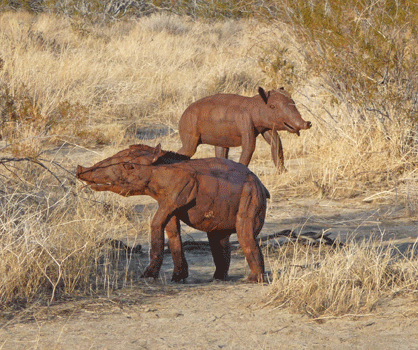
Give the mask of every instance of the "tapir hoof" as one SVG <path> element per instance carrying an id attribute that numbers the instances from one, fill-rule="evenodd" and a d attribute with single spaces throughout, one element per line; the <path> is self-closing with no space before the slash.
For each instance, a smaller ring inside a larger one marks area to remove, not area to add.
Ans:
<path id="1" fill-rule="evenodd" d="M 228 274 L 227 273 L 223 273 L 215 272 L 213 277 L 214 279 L 215 280 L 226 281 L 228 276 Z"/>
<path id="2" fill-rule="evenodd" d="M 188 277 L 188 273 L 186 270 L 185 272 L 175 273 L 173 273 L 171 280 L 173 282 L 182 282 L 184 283 L 186 278 Z"/>
<path id="3" fill-rule="evenodd" d="M 143 278 L 152 278 L 157 279 L 159 274 L 159 273 L 154 271 L 148 267 L 147 267 L 141 275 L 140 277 Z"/>
<path id="4" fill-rule="evenodd" d="M 260 274 L 250 274 L 247 279 L 246 282 L 249 283 L 266 283 L 265 278 L 264 280 L 264 275 Z"/>
<path id="5" fill-rule="evenodd" d="M 288 172 L 288 170 L 283 166 L 278 166 L 277 169 L 278 174 L 283 174 Z"/>

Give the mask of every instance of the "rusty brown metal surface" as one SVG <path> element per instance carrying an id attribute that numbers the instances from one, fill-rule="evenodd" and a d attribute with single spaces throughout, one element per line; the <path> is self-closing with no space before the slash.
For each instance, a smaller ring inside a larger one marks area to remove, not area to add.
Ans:
<path id="1" fill-rule="evenodd" d="M 215 279 L 226 280 L 231 257 L 230 242 L 230 234 L 236 233 L 241 247 L 245 255 L 251 271 L 247 281 L 252 282 L 263 282 L 264 260 L 256 238 L 264 223 L 266 211 L 266 199 L 270 197 L 268 191 L 257 177 L 245 165 L 221 158 L 191 159 L 187 156 L 161 150 L 160 144 L 155 148 L 144 145 L 134 145 L 90 167 L 77 166 L 76 176 L 97 191 L 111 191 L 124 196 L 141 195 L 149 195 L 158 202 L 159 207 L 153 218 L 151 226 L 151 240 L 150 263 L 143 273 L 143 277 L 157 277 L 163 260 L 164 248 L 164 229 L 168 237 L 171 252 L 174 263 L 172 281 L 181 281 L 188 277 L 188 266 L 185 258 L 180 235 L 180 221 L 194 228 L 207 233 L 216 269 L 214 275 Z"/>
<path id="2" fill-rule="evenodd" d="M 239 162 L 248 166 L 255 148 L 257 135 L 261 134 L 271 146 L 272 158 L 279 171 L 285 170 L 284 164 L 282 143 L 277 131 L 284 130 L 299 135 L 300 130 L 308 129 L 312 126 L 311 122 L 303 120 L 290 95 L 283 88 L 266 92 L 260 87 L 259 94 L 253 97 L 247 97 L 231 94 L 218 94 L 204 98 L 193 103 L 184 112 L 179 123 L 179 132 L 183 147 L 177 152 L 191 157 L 194 155 L 199 144 L 208 144 L 216 146 L 216 157 L 228 158 L 229 147 L 243 147 Z"/>

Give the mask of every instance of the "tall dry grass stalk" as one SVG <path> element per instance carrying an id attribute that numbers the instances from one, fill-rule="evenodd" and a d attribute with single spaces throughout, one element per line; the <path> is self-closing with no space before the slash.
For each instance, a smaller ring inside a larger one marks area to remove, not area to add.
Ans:
<path id="1" fill-rule="evenodd" d="M 283 245 L 277 252 L 272 269 L 273 275 L 271 288 L 267 297 L 267 304 L 303 312 L 315 318 L 344 315 L 348 314 L 355 315 L 374 311 L 385 298 L 392 298 L 396 296 L 416 296 L 418 292 L 418 262 L 416 248 L 416 243 L 408 252 L 400 252 L 396 246 L 391 244 L 385 244 L 381 241 L 375 242 L 371 240 L 362 242 L 350 241 L 345 246 L 336 248 L 322 247 L 317 248 L 297 243 Z"/>

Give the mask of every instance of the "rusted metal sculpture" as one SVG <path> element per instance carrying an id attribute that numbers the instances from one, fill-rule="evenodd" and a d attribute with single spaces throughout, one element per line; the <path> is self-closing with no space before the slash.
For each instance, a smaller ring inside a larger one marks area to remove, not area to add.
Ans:
<path id="1" fill-rule="evenodd" d="M 256 239 L 264 223 L 266 211 L 266 199 L 270 197 L 268 191 L 257 177 L 244 165 L 220 158 L 194 159 L 172 152 L 162 151 L 160 145 L 154 148 L 144 145 L 134 145 L 90 167 L 77 166 L 77 177 L 85 182 L 95 191 L 112 191 L 124 196 L 141 195 L 148 195 L 157 200 L 159 207 L 152 221 L 151 228 L 151 240 L 150 263 L 141 276 L 157 278 L 163 261 L 164 247 L 164 228 L 167 234 L 174 264 L 172 281 L 181 281 L 188 277 L 188 265 L 185 258 L 180 233 L 180 220 L 190 226 L 207 233 L 216 269 L 214 275 L 215 279 L 223 280 L 227 278 L 230 262 L 230 235 L 235 232 L 251 270 L 247 282 L 263 282 L 264 262 L 262 253 Z"/>
<path id="2" fill-rule="evenodd" d="M 216 146 L 216 157 L 228 158 L 229 147 L 243 146 L 239 162 L 248 166 L 255 148 L 257 135 L 261 134 L 271 146 L 271 152 L 274 163 L 280 172 L 285 170 L 284 163 L 282 143 L 277 131 L 284 130 L 299 135 L 300 130 L 309 128 L 313 125 L 308 121 L 304 121 L 289 94 L 283 88 L 266 92 L 260 86 L 259 94 L 253 97 L 247 97 L 231 94 L 218 94 L 204 98 L 193 103 L 184 112 L 179 123 L 179 132 L 183 147 L 177 152 L 191 157 L 194 155 L 199 144 L 208 144 Z"/>

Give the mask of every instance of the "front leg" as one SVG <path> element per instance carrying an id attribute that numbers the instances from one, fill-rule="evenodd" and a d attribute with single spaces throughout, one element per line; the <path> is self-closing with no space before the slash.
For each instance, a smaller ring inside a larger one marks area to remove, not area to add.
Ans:
<path id="1" fill-rule="evenodd" d="M 172 277 L 171 281 L 177 282 L 184 281 L 188 276 L 188 265 L 186 259 L 184 255 L 184 251 L 182 247 L 182 242 L 180 232 L 180 223 L 178 218 L 174 216 L 171 218 L 166 227 L 166 231 L 169 241 L 170 248 L 174 264 L 174 268 Z"/>
<path id="2" fill-rule="evenodd" d="M 279 173 L 285 172 L 287 171 L 284 165 L 284 160 L 282 143 L 280 137 L 277 132 L 276 130 L 268 130 L 264 132 L 263 131 L 262 135 L 269 145 L 271 145 L 271 153 L 273 161 Z"/>
<path id="3" fill-rule="evenodd" d="M 239 161 L 239 163 L 243 164 L 247 167 L 252 157 L 252 155 L 255 149 L 256 141 L 256 137 L 253 131 L 249 131 L 251 132 L 248 132 L 242 136 L 242 152 Z"/>
<path id="4" fill-rule="evenodd" d="M 164 252 L 164 229 L 170 217 L 170 212 L 164 208 L 160 207 L 157 211 L 152 221 L 151 228 L 151 236 L 150 259 L 150 263 L 144 271 L 141 276 L 141 278 L 150 277 L 157 278 L 159 274 L 162 265 Z"/>
<path id="5" fill-rule="evenodd" d="M 181 249 L 181 243 L 178 218 L 173 215 L 177 210 L 188 205 L 195 200 L 197 192 L 197 186 L 196 181 L 192 175 L 184 176 L 179 176 L 170 178 L 165 177 L 163 181 L 170 184 L 170 190 L 168 196 L 162 197 L 159 201 L 159 207 L 153 219 L 151 226 L 151 242 L 150 263 L 143 273 L 141 277 L 152 277 L 157 278 L 162 265 L 164 250 L 164 230 L 167 225 L 170 242 L 170 246 L 174 245 L 174 253 L 173 258 L 175 266 L 173 277 L 174 281 L 178 278 L 183 279 L 187 277 L 187 264 Z M 178 220 L 171 222 L 168 226 L 169 220 Z"/>

